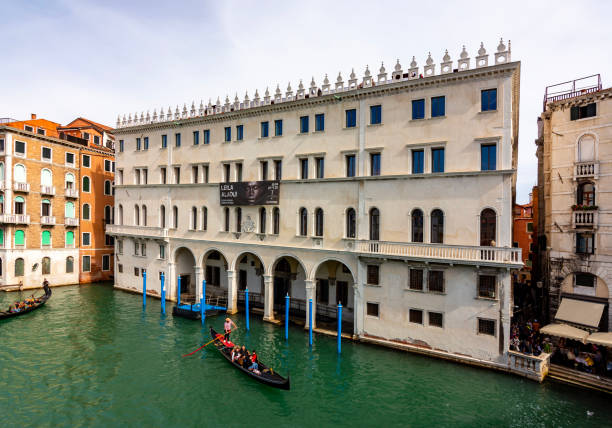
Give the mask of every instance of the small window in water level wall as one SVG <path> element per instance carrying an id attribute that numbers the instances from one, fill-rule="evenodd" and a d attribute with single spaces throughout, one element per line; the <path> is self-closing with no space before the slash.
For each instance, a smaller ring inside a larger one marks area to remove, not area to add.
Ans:
<path id="1" fill-rule="evenodd" d="M 379 318 L 379 304 L 377 303 L 367 302 L 367 315 L 370 316 Z"/>

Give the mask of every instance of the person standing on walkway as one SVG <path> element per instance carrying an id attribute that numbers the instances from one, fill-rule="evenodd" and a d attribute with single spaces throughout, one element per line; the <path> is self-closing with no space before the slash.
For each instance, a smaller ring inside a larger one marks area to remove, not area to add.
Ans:
<path id="1" fill-rule="evenodd" d="M 225 321 L 224 326 L 224 338 L 225 342 L 230 340 L 230 335 L 232 328 L 232 327 L 237 328 L 236 324 L 228 317 Z"/>

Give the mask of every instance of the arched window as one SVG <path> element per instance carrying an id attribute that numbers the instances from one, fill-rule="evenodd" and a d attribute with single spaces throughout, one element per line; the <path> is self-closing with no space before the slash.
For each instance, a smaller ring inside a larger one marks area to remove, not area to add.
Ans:
<path id="1" fill-rule="evenodd" d="M 82 179 L 82 191 L 85 192 L 90 192 L 90 179 L 88 176 L 84 176 Z"/>
<path id="2" fill-rule="evenodd" d="M 118 223 L 119 225 L 123 225 L 123 209 L 122 205 L 119 205 L 118 208 Z"/>
<path id="3" fill-rule="evenodd" d="M 19 258 L 15 260 L 15 276 L 18 277 L 24 276 L 24 260 L 23 258 Z"/>
<path id="4" fill-rule="evenodd" d="M 4 229 L 0 229 L 0 249 L 4 244 Z"/>
<path id="5" fill-rule="evenodd" d="M 308 232 L 307 224 L 308 222 L 308 213 L 306 209 L 307 208 L 302 207 L 299 211 L 299 231 L 301 236 L 307 236 Z"/>
<path id="6" fill-rule="evenodd" d="M 142 224 L 143 226 L 147 226 L 147 207 L 144 205 L 143 204 L 141 208 L 142 210 Z"/>
<path id="7" fill-rule="evenodd" d="M 104 185 L 104 194 L 107 195 L 111 195 L 112 192 L 111 187 L 111 181 L 109 180 L 105 180 Z"/>
<path id="8" fill-rule="evenodd" d="M 319 237 L 322 237 L 324 232 L 324 214 L 322 209 L 318 207 L 315 211 L 315 235 Z"/>
<path id="9" fill-rule="evenodd" d="M 46 199 L 43 199 L 41 202 L 41 215 L 44 216 L 51 216 L 51 205 L 50 200 Z"/>
<path id="10" fill-rule="evenodd" d="M 259 233 L 264 234 L 266 233 L 266 209 L 262 207 L 259 211 Z"/>
<path id="11" fill-rule="evenodd" d="M 480 246 L 495 246 L 496 226 L 496 213 L 491 209 L 487 208 L 482 211 L 480 215 Z"/>
<path id="12" fill-rule="evenodd" d="M 412 242 L 423 242 L 423 212 L 419 209 L 414 209 L 411 215 L 412 235 Z"/>
<path id="13" fill-rule="evenodd" d="M 42 275 L 50 275 L 51 273 L 51 259 L 48 257 L 44 257 L 42 260 Z"/>
<path id="14" fill-rule="evenodd" d="M 197 209 L 196 207 L 192 207 L 191 218 L 191 223 L 192 221 L 191 228 L 193 230 L 197 230 Z"/>
<path id="15" fill-rule="evenodd" d="M 346 213 L 346 237 L 349 238 L 355 238 L 356 236 L 356 214 L 354 209 L 353 208 L 349 208 Z"/>
<path id="16" fill-rule="evenodd" d="M 207 226 L 208 212 L 207 207 L 203 206 L 202 209 L 202 222 L 201 226 L 202 230 L 206 231 L 207 230 Z"/>
<path id="17" fill-rule="evenodd" d="M 225 232 L 229 232 L 230 228 L 230 211 L 228 207 L 225 207 L 224 210 L 224 230 Z"/>
<path id="18" fill-rule="evenodd" d="M 5 171 L 4 170 L 4 163 L 2 162 L 0 162 L 0 180 L 4 180 Z"/>
<path id="19" fill-rule="evenodd" d="M 173 210 L 172 214 L 173 220 L 173 228 L 177 229 L 178 227 L 178 210 L 177 206 L 173 206 Z"/>
<path id="20" fill-rule="evenodd" d="M 85 220 L 90 220 L 90 214 L 91 216 L 90 209 L 90 205 L 86 203 L 87 204 L 83 204 L 82 211 L 82 219 Z"/>
<path id="21" fill-rule="evenodd" d="M 14 238 L 15 242 L 15 246 L 16 245 L 22 246 L 25 245 L 25 235 L 23 230 L 17 230 L 16 229 Z"/>
<path id="22" fill-rule="evenodd" d="M 19 182 L 21 183 L 26 182 L 26 170 L 24 165 L 20 164 L 16 164 L 14 168 L 14 176 L 13 178 L 15 182 Z"/>
<path id="23" fill-rule="evenodd" d="M 443 243 L 444 221 L 444 216 L 442 210 L 436 209 L 431 212 L 431 243 Z"/>
<path id="24" fill-rule="evenodd" d="M 112 213 L 112 207 L 108 205 L 106 207 L 105 205 L 104 218 L 105 224 L 113 224 Z"/>
<path id="25" fill-rule="evenodd" d="M 595 206 L 595 187 L 593 183 L 589 182 L 584 182 L 586 183 L 582 183 L 578 186 L 577 195 L 577 204 L 587 206 Z"/>
<path id="26" fill-rule="evenodd" d="M 134 208 L 134 224 L 136 225 L 140 225 L 140 209 L 138 205 L 135 205 Z"/>
<path id="27" fill-rule="evenodd" d="M 580 162 L 593 161 L 595 158 L 595 138 L 591 135 L 583 135 L 580 139 L 578 143 L 578 161 Z"/>
<path id="28" fill-rule="evenodd" d="M 41 170 L 41 185 L 46 186 L 52 186 L 52 174 L 50 170 L 45 168 Z"/>
<path id="29" fill-rule="evenodd" d="M 14 202 L 14 213 L 19 215 L 21 214 L 25 214 L 25 199 L 20 196 L 16 196 Z"/>
<path id="30" fill-rule="evenodd" d="M 2 195 L 0 195 L 0 214 L 4 214 L 4 196 Z"/>
<path id="31" fill-rule="evenodd" d="M 75 212 L 74 203 L 70 201 L 67 201 L 65 204 L 65 217 L 70 218 L 74 218 L 75 216 Z"/>
<path id="32" fill-rule="evenodd" d="M 72 256 L 68 256 L 66 259 L 66 273 L 73 273 L 74 269 L 74 259 Z"/>
<path id="33" fill-rule="evenodd" d="M 380 240 L 380 214 L 378 208 L 371 208 L 369 212 L 369 222 L 370 236 L 370 240 Z"/>
<path id="34" fill-rule="evenodd" d="M 165 228 L 166 226 L 166 216 L 165 207 L 166 206 L 162 205 L 160 207 L 160 226 L 161 228 Z"/>
<path id="35" fill-rule="evenodd" d="M 71 190 L 75 188 L 74 184 L 75 180 L 75 178 L 73 174 L 71 173 L 67 173 L 65 176 L 65 188 L 67 189 L 71 189 Z"/>
<path id="36" fill-rule="evenodd" d="M 42 235 L 41 240 L 42 246 L 50 246 L 51 244 L 51 232 L 47 230 L 46 230 L 42 232 Z"/>
<path id="37" fill-rule="evenodd" d="M 240 207 L 238 207 L 235 209 L 236 221 L 236 232 L 241 232 L 242 215 L 242 211 Z"/>
<path id="38" fill-rule="evenodd" d="M 278 207 L 273 208 L 273 233 L 277 235 L 279 234 L 280 230 L 280 211 Z"/>
<path id="39" fill-rule="evenodd" d="M 3 262 L 1 258 L 0 259 L 0 278 L 3 274 Z"/>
<path id="40" fill-rule="evenodd" d="M 68 248 L 73 248 L 74 246 L 74 232 L 70 231 L 67 231 L 66 233 L 65 242 L 65 246 Z"/>

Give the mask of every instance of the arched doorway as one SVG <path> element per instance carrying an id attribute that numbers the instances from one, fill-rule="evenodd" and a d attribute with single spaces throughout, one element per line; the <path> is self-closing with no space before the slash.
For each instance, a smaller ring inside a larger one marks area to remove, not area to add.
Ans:
<path id="1" fill-rule="evenodd" d="M 315 314 L 318 326 L 332 330 L 336 330 L 338 311 L 337 306 L 339 302 L 343 305 L 342 317 L 343 331 L 352 332 L 354 324 L 354 277 L 349 267 L 345 264 L 336 260 L 327 260 L 320 263 L 317 268 L 315 273 L 316 295 L 316 302 L 317 304 Z"/>
<path id="2" fill-rule="evenodd" d="M 208 299 L 227 298 L 228 288 L 228 280 L 227 276 L 228 266 L 227 260 L 223 254 L 217 250 L 208 250 L 203 259 L 203 266 L 204 278 L 206 281 L 206 295 Z"/>
<path id="3" fill-rule="evenodd" d="M 273 298 L 271 303 L 275 313 L 284 314 L 285 310 L 285 296 L 290 295 L 290 313 L 294 317 L 305 319 L 306 315 L 306 273 L 301 263 L 296 258 L 289 256 L 283 256 L 276 260 L 272 267 L 273 281 Z"/>
<path id="4" fill-rule="evenodd" d="M 196 264 L 194 255 L 188 248 L 182 247 L 175 252 L 176 275 L 180 280 L 180 303 L 189 304 L 195 303 L 196 299 L 196 292 L 195 269 Z"/>
<path id="5" fill-rule="evenodd" d="M 264 274 L 265 270 L 263 263 L 259 257 L 252 253 L 241 253 L 236 260 L 234 270 L 237 277 L 237 289 L 238 293 L 237 302 L 238 306 L 245 306 L 246 298 L 246 294 L 245 290 L 249 289 L 249 304 L 250 310 L 255 309 L 256 313 L 263 313 L 265 292 Z"/>

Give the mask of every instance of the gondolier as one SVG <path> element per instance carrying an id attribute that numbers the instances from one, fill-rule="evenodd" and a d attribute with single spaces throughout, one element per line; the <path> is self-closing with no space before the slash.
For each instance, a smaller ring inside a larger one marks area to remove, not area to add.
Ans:
<path id="1" fill-rule="evenodd" d="M 237 328 L 236 324 L 228 317 L 225 321 L 224 326 L 224 338 L 225 342 L 230 340 L 230 335 L 232 328 L 232 327 Z"/>

